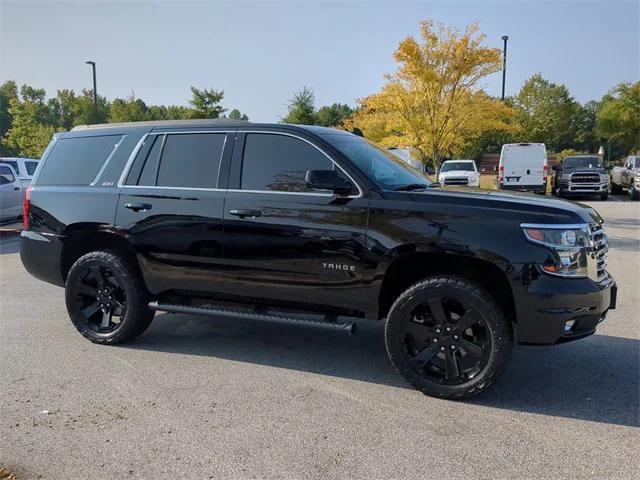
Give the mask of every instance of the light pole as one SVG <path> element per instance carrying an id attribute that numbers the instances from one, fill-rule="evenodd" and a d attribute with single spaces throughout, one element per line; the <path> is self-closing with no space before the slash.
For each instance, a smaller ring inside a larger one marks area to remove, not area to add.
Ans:
<path id="1" fill-rule="evenodd" d="M 97 97 L 96 73 L 96 63 L 93 61 L 86 61 L 85 63 L 90 65 L 92 66 L 93 78 L 93 89 L 94 111 L 94 123 L 97 123 L 98 116 Z"/>
<path id="2" fill-rule="evenodd" d="M 509 38 L 507 35 L 502 35 L 502 39 L 504 43 L 503 50 L 503 58 L 502 81 L 502 89 L 501 100 L 504 100 L 505 94 L 506 69 L 507 49 L 507 42 Z"/>

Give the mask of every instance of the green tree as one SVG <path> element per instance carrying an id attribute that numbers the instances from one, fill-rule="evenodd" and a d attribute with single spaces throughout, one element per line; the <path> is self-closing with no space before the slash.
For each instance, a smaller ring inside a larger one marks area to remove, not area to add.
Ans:
<path id="1" fill-rule="evenodd" d="M 237 120 L 248 121 L 249 119 L 247 115 L 242 113 L 237 109 L 234 109 L 230 111 L 228 118 L 233 120 Z"/>
<path id="2" fill-rule="evenodd" d="M 12 125 L 12 116 L 9 110 L 11 101 L 18 98 L 18 88 L 16 82 L 12 80 L 9 80 L 0 85 L 0 155 L 9 156 L 14 153 L 11 149 L 7 147 L 4 141 L 4 137 Z"/>
<path id="3" fill-rule="evenodd" d="M 627 153 L 633 151 L 640 151 L 640 81 L 633 83 L 621 83 L 602 98 L 601 107 L 596 114 L 596 132 L 610 143 L 617 143 L 623 146 Z"/>
<path id="4" fill-rule="evenodd" d="M 517 120 L 523 129 L 518 139 L 522 141 L 544 143 L 549 151 L 558 151 L 570 147 L 574 139 L 576 126 L 574 118 L 579 109 L 579 105 L 573 98 L 566 87 L 548 81 L 538 73 L 526 81 L 519 93 L 514 99 L 514 103 L 517 108 Z"/>
<path id="5" fill-rule="evenodd" d="M 592 100 L 587 102 L 583 105 L 578 107 L 574 116 L 574 133 L 573 147 L 581 151 L 596 153 L 601 143 L 596 133 L 596 121 L 597 115 L 600 105 L 598 101 Z"/>
<path id="6" fill-rule="evenodd" d="M 42 121 L 44 97 L 34 90 L 24 90 L 26 95 L 21 98 L 13 98 L 10 102 L 9 111 L 13 119 L 11 127 L 6 133 L 3 141 L 9 149 L 19 155 L 34 158 L 39 158 L 50 141 L 56 129 L 53 125 L 44 123 Z M 33 95 L 34 92 L 38 94 Z"/>
<path id="7" fill-rule="evenodd" d="M 354 110 L 348 104 L 334 103 L 332 105 L 319 108 L 316 114 L 316 124 L 319 125 L 329 127 L 338 127 L 343 125 L 344 121 L 348 119 L 353 114 Z"/>
<path id="8" fill-rule="evenodd" d="M 143 121 L 148 119 L 148 109 L 145 103 L 140 99 L 135 98 L 134 93 L 131 96 L 125 99 L 116 98 L 111 102 L 109 110 L 109 120 L 114 123 L 123 122 Z"/>
<path id="9" fill-rule="evenodd" d="M 201 89 L 191 86 L 192 98 L 189 103 L 192 105 L 194 112 L 195 118 L 219 118 L 226 110 L 220 104 L 224 96 L 224 92 L 206 88 Z"/>
<path id="10" fill-rule="evenodd" d="M 287 105 L 288 111 L 287 115 L 282 118 L 282 123 L 295 124 L 312 125 L 316 123 L 315 98 L 313 90 L 308 87 L 303 87 L 302 89 L 296 92 Z"/>

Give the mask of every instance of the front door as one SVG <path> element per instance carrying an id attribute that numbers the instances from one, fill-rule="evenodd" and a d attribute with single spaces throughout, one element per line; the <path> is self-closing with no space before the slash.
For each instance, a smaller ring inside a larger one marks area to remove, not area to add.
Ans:
<path id="1" fill-rule="evenodd" d="M 225 234 L 223 251 L 228 270 L 225 276 L 225 289 L 228 294 L 246 301 L 251 299 L 258 303 L 279 304 L 302 308 L 326 310 L 329 306 L 356 311 L 364 310 L 363 295 L 358 295 L 358 289 L 363 287 L 362 255 L 365 244 L 367 202 L 356 183 L 329 156 L 307 139 L 275 132 L 240 132 L 236 139 L 231 178 L 224 209 Z M 324 170 L 337 169 L 342 176 L 354 186 L 349 195 L 338 196 L 328 191 L 309 190 L 305 181 L 306 170 Z"/>
<path id="2" fill-rule="evenodd" d="M 218 187 L 220 165 L 223 159 L 231 154 L 234 133 L 222 131 L 166 133 L 148 135 L 123 183 L 115 221 L 134 247 L 148 288 L 155 295 L 175 289 L 181 293 L 222 293 L 222 279 L 219 271 L 222 240 L 222 225 L 224 201 L 224 189 Z"/>

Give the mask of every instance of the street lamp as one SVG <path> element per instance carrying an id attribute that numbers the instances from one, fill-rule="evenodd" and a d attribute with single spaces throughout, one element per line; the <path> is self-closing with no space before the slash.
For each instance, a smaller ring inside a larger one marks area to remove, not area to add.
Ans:
<path id="1" fill-rule="evenodd" d="M 86 61 L 85 63 L 90 65 L 92 66 L 93 78 L 93 86 L 94 108 L 94 123 L 97 123 L 98 116 L 97 97 L 96 73 L 96 63 L 93 61 Z"/>
<path id="2" fill-rule="evenodd" d="M 502 35 L 502 39 L 504 43 L 503 50 L 503 58 L 502 81 L 502 89 L 501 100 L 504 100 L 505 94 L 506 69 L 507 47 L 507 42 L 509 38 L 507 35 Z"/>

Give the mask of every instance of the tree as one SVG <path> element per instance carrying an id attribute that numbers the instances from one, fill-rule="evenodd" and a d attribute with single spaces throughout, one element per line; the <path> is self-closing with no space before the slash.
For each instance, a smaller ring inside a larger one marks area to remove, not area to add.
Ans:
<path id="1" fill-rule="evenodd" d="M 18 90 L 16 82 L 12 80 L 9 80 L 0 85 L 0 155 L 9 156 L 14 153 L 5 143 L 3 139 L 7 132 L 12 127 L 12 116 L 9 111 L 11 101 L 18 98 Z"/>
<path id="2" fill-rule="evenodd" d="M 288 111 L 287 115 L 282 118 L 282 123 L 312 125 L 316 123 L 315 102 L 315 97 L 312 89 L 308 87 L 303 87 L 302 89 L 294 93 L 294 95 L 287 105 Z"/>
<path id="3" fill-rule="evenodd" d="M 337 127 L 342 126 L 346 119 L 347 119 L 353 114 L 354 110 L 348 104 L 334 103 L 329 106 L 324 106 L 319 109 L 316 114 L 316 124 L 319 125 L 329 127 Z"/>
<path id="4" fill-rule="evenodd" d="M 109 120 L 114 123 L 121 122 L 143 121 L 148 119 L 148 109 L 145 103 L 141 99 L 136 99 L 134 93 L 126 99 L 115 98 L 109 108 L 110 115 Z"/>
<path id="5" fill-rule="evenodd" d="M 603 97 L 601 107 L 596 114 L 596 132 L 608 141 L 621 144 L 627 152 L 640 151 L 640 81 L 635 83 L 621 83 L 609 93 Z"/>
<path id="6" fill-rule="evenodd" d="M 566 86 L 553 83 L 545 79 L 540 74 L 536 74 L 526 81 L 519 93 L 513 100 L 518 112 L 517 119 L 522 128 L 519 141 L 545 143 L 548 150 L 556 152 L 572 146 L 576 130 L 574 119 L 580 107 L 570 94 Z"/>
<path id="7" fill-rule="evenodd" d="M 220 104 L 224 96 L 224 92 L 206 88 L 201 89 L 191 86 L 192 98 L 189 103 L 192 105 L 195 118 L 205 118 L 212 119 L 219 118 L 226 110 Z"/>
<path id="8" fill-rule="evenodd" d="M 238 109 L 234 109 L 230 111 L 228 119 L 237 120 L 248 121 L 249 119 L 247 115 L 246 114 L 242 114 Z"/>
<path id="9" fill-rule="evenodd" d="M 573 119 L 574 128 L 574 132 L 573 146 L 579 150 L 593 153 L 598 151 L 601 143 L 595 129 L 596 123 L 597 113 L 600 107 L 600 102 L 593 100 L 587 102 L 583 105 L 578 107 Z"/>
<path id="10" fill-rule="evenodd" d="M 393 56 L 399 65 L 395 73 L 387 76 L 387 82 L 381 91 L 360 101 L 361 108 L 347 123 L 347 128 L 359 127 L 366 136 L 388 147 L 409 147 L 425 162 L 432 161 L 436 170 L 442 159 L 464 149 L 474 138 L 487 131 L 516 131 L 518 126 L 510 122 L 514 115 L 513 108 L 489 96 L 478 87 L 479 81 L 501 69 L 501 53 L 499 49 L 483 47 L 485 35 L 479 35 L 477 24 L 471 24 L 462 31 L 440 25 L 436 28 L 432 21 L 423 21 L 421 25 L 422 43 L 409 36 L 401 42 Z"/>
<path id="11" fill-rule="evenodd" d="M 10 149 L 21 156 L 39 159 L 57 129 L 53 126 L 42 122 L 45 112 L 43 107 L 44 103 L 44 94 L 34 89 L 27 89 L 21 88 L 21 98 L 14 98 L 10 100 L 9 112 L 12 117 L 12 125 L 3 138 L 3 142 Z"/>

